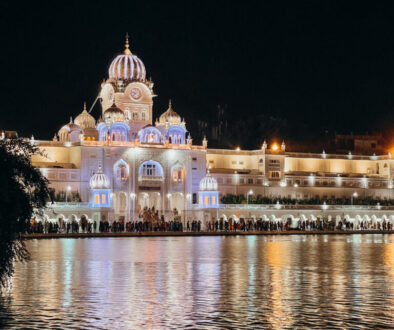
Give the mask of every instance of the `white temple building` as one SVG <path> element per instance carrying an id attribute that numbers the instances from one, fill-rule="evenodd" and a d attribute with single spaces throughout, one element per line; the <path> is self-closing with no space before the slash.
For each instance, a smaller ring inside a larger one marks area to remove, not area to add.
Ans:
<path id="1" fill-rule="evenodd" d="M 184 121 L 170 102 L 167 109 L 153 122 L 154 83 L 146 78 L 146 70 L 142 60 L 130 51 L 127 38 L 125 51 L 114 58 L 108 70 L 108 79 L 102 83 L 99 98 L 102 110 L 101 117 L 96 120 L 88 111 L 85 103 L 81 113 L 58 130 L 52 141 L 35 140 L 31 141 L 45 151 L 46 156 L 35 156 L 32 161 L 50 181 L 56 192 L 65 192 L 66 200 L 62 203 L 57 203 L 46 211 L 46 216 L 50 221 L 59 220 L 79 219 L 83 216 L 92 221 L 135 221 L 144 207 L 154 208 L 167 219 L 171 218 L 175 208 L 184 220 L 200 219 L 205 220 L 220 217 L 316 217 L 324 212 L 334 217 L 374 216 L 379 219 L 393 217 L 393 211 L 380 207 L 361 210 L 314 206 L 295 211 L 284 206 L 221 205 L 220 199 L 225 194 L 261 195 L 272 198 L 286 197 L 300 200 L 317 197 L 322 199 L 361 196 L 382 199 L 393 199 L 394 163 L 390 155 L 349 155 L 301 153 L 287 152 L 285 143 L 269 146 L 265 142 L 260 150 L 237 150 L 208 149 L 208 142 L 204 139 L 201 145 L 195 145 Z M 72 192 L 78 192 L 81 202 L 71 202 Z"/>

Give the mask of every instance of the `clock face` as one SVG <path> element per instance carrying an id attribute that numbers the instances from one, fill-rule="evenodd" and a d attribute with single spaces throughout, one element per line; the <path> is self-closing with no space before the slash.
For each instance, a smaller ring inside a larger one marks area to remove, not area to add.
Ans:
<path id="1" fill-rule="evenodd" d="M 131 97 L 134 99 L 139 99 L 141 95 L 141 93 L 139 89 L 137 88 L 133 88 L 131 91 Z"/>

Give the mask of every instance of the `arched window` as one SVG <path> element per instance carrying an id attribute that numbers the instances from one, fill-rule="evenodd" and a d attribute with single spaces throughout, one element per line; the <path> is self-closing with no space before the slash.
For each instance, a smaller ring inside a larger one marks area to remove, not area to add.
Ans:
<path id="1" fill-rule="evenodd" d="M 127 107 L 125 111 L 124 110 L 125 116 L 125 118 L 128 120 L 130 120 L 130 111 Z"/>
<path id="2" fill-rule="evenodd" d="M 127 180 L 127 170 L 125 165 L 121 164 L 120 164 L 117 169 L 117 171 L 116 175 L 117 179 L 123 181 Z"/>
<path id="3" fill-rule="evenodd" d="M 127 180 L 129 176 L 129 167 L 127 163 L 123 160 L 121 159 L 115 163 L 114 168 L 114 172 L 116 180 L 121 181 L 127 181 Z"/>
<path id="4" fill-rule="evenodd" d="M 185 169 L 183 165 L 178 161 L 171 167 L 171 173 L 172 181 L 175 182 L 183 182 L 185 178 Z"/>
<path id="5" fill-rule="evenodd" d="M 174 182 L 182 182 L 183 180 L 183 170 L 179 168 L 173 170 L 172 177 Z"/>
<path id="6" fill-rule="evenodd" d="M 143 165 L 143 176 L 156 176 L 156 170 L 157 172 L 156 164 L 150 164 L 148 163 Z"/>
<path id="7" fill-rule="evenodd" d="M 147 113 L 143 112 L 141 114 L 141 120 L 144 121 L 146 120 L 146 114 Z"/>
<path id="8" fill-rule="evenodd" d="M 102 122 L 100 122 L 97 126 L 97 130 L 99 133 L 99 141 L 106 141 L 108 132 L 108 129 L 106 125 Z"/>
<path id="9" fill-rule="evenodd" d="M 133 112 L 133 120 L 138 120 L 138 113 L 137 112 Z"/>
<path id="10" fill-rule="evenodd" d="M 168 129 L 167 134 L 168 134 L 170 143 L 177 144 L 184 144 L 185 142 L 185 135 L 186 131 L 185 128 L 182 127 L 177 125 L 173 125 L 175 126 L 172 126 Z"/>
<path id="11" fill-rule="evenodd" d="M 144 179 L 153 180 L 151 179 L 158 180 L 162 180 L 164 176 L 163 175 L 163 171 L 162 167 L 158 162 L 150 160 L 151 161 L 146 161 L 140 165 L 139 172 L 139 179 L 146 180 Z"/>
<path id="12" fill-rule="evenodd" d="M 158 143 L 160 142 L 161 134 L 160 129 L 159 131 L 156 127 L 150 126 L 149 126 L 142 129 L 138 132 L 138 140 L 144 143 Z"/>

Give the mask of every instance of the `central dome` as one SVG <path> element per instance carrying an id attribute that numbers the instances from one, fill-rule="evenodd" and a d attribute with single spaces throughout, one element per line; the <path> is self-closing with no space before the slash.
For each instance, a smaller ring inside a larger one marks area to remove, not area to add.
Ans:
<path id="1" fill-rule="evenodd" d="M 114 79 L 120 79 L 136 81 L 145 81 L 146 73 L 145 67 L 142 61 L 135 55 L 133 55 L 129 49 L 128 35 L 126 35 L 126 40 L 124 54 L 118 55 L 112 62 L 109 69 L 109 78 Z"/>

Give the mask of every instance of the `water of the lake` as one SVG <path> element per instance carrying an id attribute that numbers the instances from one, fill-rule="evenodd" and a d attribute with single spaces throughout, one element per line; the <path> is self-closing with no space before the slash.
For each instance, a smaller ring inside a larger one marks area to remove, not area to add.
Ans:
<path id="1" fill-rule="evenodd" d="M 67 239 L 35 240 L 26 242 L 31 253 L 31 262 L 17 265 L 12 287 L 0 300 L 0 326 L 11 328 L 130 328 L 276 328 L 359 328 L 394 327 L 394 235 L 317 236 L 178 237 Z"/>

